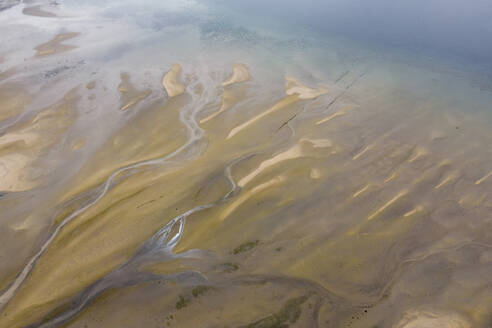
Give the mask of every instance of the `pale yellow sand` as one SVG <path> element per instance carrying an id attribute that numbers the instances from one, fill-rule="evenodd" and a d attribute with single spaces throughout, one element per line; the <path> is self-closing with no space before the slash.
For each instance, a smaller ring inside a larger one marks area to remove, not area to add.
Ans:
<path id="1" fill-rule="evenodd" d="M 317 89 L 310 88 L 302 84 L 297 80 L 290 76 L 286 76 L 286 81 L 285 92 L 287 96 L 278 102 L 273 106 L 264 112 L 254 117 L 242 124 L 232 129 L 227 138 L 228 139 L 232 137 L 238 133 L 252 124 L 270 114 L 295 102 L 300 99 L 303 100 L 314 99 L 320 96 L 328 93 L 328 88 L 323 86 Z"/>
<path id="2" fill-rule="evenodd" d="M 352 159 L 355 160 L 356 160 L 366 153 L 366 152 L 370 150 L 375 146 L 371 144 L 371 145 L 366 146 L 365 148 L 355 155 L 354 155 Z"/>
<path id="3" fill-rule="evenodd" d="M 149 96 L 153 92 L 149 89 L 141 90 L 137 90 L 133 85 L 130 80 L 130 76 L 126 73 L 120 73 L 121 82 L 118 86 L 118 90 L 120 93 L 120 97 L 121 103 L 120 110 L 124 111 L 136 105 L 141 101 Z"/>
<path id="4" fill-rule="evenodd" d="M 462 317 L 456 314 L 452 313 L 437 313 L 429 311 L 413 311 L 405 314 L 404 318 L 397 324 L 395 328 L 467 328 L 471 327 L 469 323 Z"/>
<path id="5" fill-rule="evenodd" d="M 490 204 L 490 178 L 487 156 L 480 151 L 490 138 L 478 139 L 475 149 L 463 135 L 475 132 L 469 128 L 441 139 L 430 140 L 432 129 L 449 131 L 440 118 L 423 123 L 413 120 L 412 107 L 390 105 L 387 110 L 378 102 L 371 104 L 359 99 L 365 110 L 334 121 L 315 111 L 297 118 L 292 128 L 295 133 L 271 133 L 279 124 L 280 111 L 263 118 L 256 128 L 241 130 L 243 134 L 234 143 L 222 137 L 230 131 L 224 121 L 208 119 L 204 131 L 207 150 L 182 157 L 170 165 L 159 163 L 117 178 L 109 191 L 99 202 L 77 217 L 61 231 L 9 304 L 0 320 L 2 327 L 24 327 L 70 307 L 70 299 L 127 261 L 137 249 L 170 219 L 196 206 L 216 202 L 230 190 L 232 179 L 240 186 L 226 201 L 187 218 L 183 237 L 175 251 L 202 250 L 214 255 L 194 258 L 195 262 L 165 261 L 157 263 L 163 274 L 192 270 L 203 275 L 213 288 L 199 297 L 190 296 L 192 286 L 166 283 L 165 292 L 153 293 L 159 284 L 151 282 L 106 291 L 66 325 L 72 327 L 98 325 L 106 327 L 120 327 L 122 318 L 136 323 L 132 326 L 151 326 L 157 323 L 173 327 L 196 327 L 203 316 L 210 327 L 231 322 L 236 326 L 245 326 L 263 318 L 274 318 L 282 303 L 279 299 L 328 292 L 345 298 L 339 312 L 328 304 L 319 309 L 320 324 L 333 321 L 336 326 L 349 326 L 350 317 L 363 315 L 363 320 L 350 326 L 372 327 L 384 321 L 388 326 L 401 328 L 486 326 L 490 317 L 488 308 L 479 317 L 475 304 L 489 304 L 480 294 L 483 284 L 478 282 L 469 261 L 458 250 L 428 257 L 429 262 L 445 263 L 437 288 L 426 281 L 434 281 L 435 265 L 429 271 L 424 260 L 402 266 L 417 255 L 430 253 L 444 235 L 449 245 L 479 237 L 465 228 L 474 225 L 477 230 L 486 231 L 483 216 Z M 142 110 L 107 139 L 96 153 L 83 158 L 88 162 L 47 206 L 60 206 L 73 196 L 74 200 L 57 217 L 45 216 L 51 228 L 71 211 L 80 208 L 86 194 L 119 168 L 139 161 L 166 156 L 186 143 L 188 134 L 178 115 L 193 97 L 178 97 L 172 101 L 155 105 L 142 102 Z M 91 136 L 52 130 L 71 121 L 47 111 L 28 121 L 27 126 L 44 125 L 43 131 L 25 129 L 24 124 L 0 137 L 0 162 L 3 153 L 11 167 L 22 166 L 21 158 L 8 158 L 8 151 L 30 146 L 29 167 L 32 158 L 42 158 L 55 143 L 39 144 L 52 137 L 63 140 L 63 148 L 73 158 L 85 153 L 71 153 L 70 146 L 78 150 L 84 136 L 88 148 L 93 146 Z M 427 314 L 421 311 L 400 321 L 408 304 L 401 296 L 401 289 L 410 294 L 424 291 L 426 305 L 460 310 L 466 317 L 455 320 L 452 312 Z M 8 224 L 8 233 L 23 246 L 34 243 L 23 235 L 31 230 L 40 217 L 33 215 Z M 316 299 L 312 298 L 303 305 L 299 321 L 291 326 L 311 327 Z M 255 278 L 257 274 L 276 278 L 270 283 L 262 278 L 257 284 L 223 285 L 239 276 Z M 131 85 L 120 85 L 119 90 L 127 98 L 114 104 L 125 106 L 135 100 Z M 9 261 L 8 254 L 18 250 L 17 245 L 7 239 L 0 261 L 0 267 Z M 233 251 L 239 244 L 260 240 L 253 250 L 235 255 Z M 452 298 L 455 286 L 476 303 L 464 306 L 466 302 Z M 278 109 L 301 100 L 298 92 L 281 99 Z M 332 99 L 326 96 L 313 103 L 305 101 L 308 108 L 327 107 Z M 9 284 L 18 270 L 0 276 L 0 289 Z M 422 263 L 424 268 L 412 286 L 407 276 Z M 191 299 L 187 307 L 176 309 L 176 303 L 180 294 Z M 404 122 L 406 128 L 385 133 L 396 122 Z M 235 92 L 252 86 L 248 83 L 223 89 Z M 234 272 L 221 272 L 224 263 L 237 265 Z M 362 314 L 361 304 L 374 304 L 368 315 Z M 271 108 L 271 97 L 254 103 L 268 104 L 255 109 Z M 456 284 L 446 282 L 450 270 L 456 273 Z M 414 145 L 420 145 L 432 155 L 423 157 Z M 265 157 L 235 162 L 255 153 Z M 225 91 L 221 110 L 230 108 Z M 216 78 L 214 88 L 221 90 L 222 79 Z M 97 81 L 96 91 L 105 88 L 104 81 Z M 169 325 L 165 321 L 171 312 L 175 319 Z M 194 85 L 183 77 L 191 94 Z M 21 182 L 22 174 L 14 171 L 13 177 Z M 8 196 L 0 199 L 3 206 L 12 199 Z M 415 250 L 413 240 L 425 242 Z M 461 260 L 467 275 L 459 274 Z M 78 91 L 93 94 L 83 85 Z M 219 309 L 223 313 L 210 315 L 211 310 Z M 469 324 L 455 325 L 466 320 L 474 320 Z M 339 155 L 329 157 L 330 151 L 338 151 Z M 484 257 L 485 249 L 474 255 Z M 454 231 L 458 231 L 457 241 L 452 238 Z M 246 319 L 237 321 L 237 312 Z M 331 124 L 316 125 L 323 120 Z M 472 162 L 474 156 L 483 161 Z M 434 229 L 426 229 L 428 221 Z"/>
<path id="6" fill-rule="evenodd" d="M 220 216 L 220 220 L 224 220 L 225 218 L 229 217 L 231 213 L 235 211 L 238 207 L 249 199 L 256 194 L 272 186 L 279 184 L 284 181 L 285 181 L 285 177 L 281 176 L 276 177 L 249 190 L 232 203 L 222 212 Z"/>
<path id="7" fill-rule="evenodd" d="M 423 207 L 419 205 L 420 206 L 417 206 L 413 209 L 403 215 L 404 217 L 408 217 L 420 212 L 423 210 Z"/>
<path id="8" fill-rule="evenodd" d="M 150 90 L 146 90 L 132 99 L 122 106 L 121 106 L 120 110 L 124 111 L 139 103 L 142 100 L 148 97 L 151 93 L 151 91 Z"/>
<path id="9" fill-rule="evenodd" d="M 409 192 L 405 190 L 397 194 L 397 195 L 382 206 L 371 215 L 368 218 L 368 220 L 371 220 L 390 206 L 402 197 L 406 195 Z"/>
<path id="10" fill-rule="evenodd" d="M 32 129 L 26 128 L 21 130 L 8 133 L 5 134 L 0 137 L 0 150 L 16 143 L 21 144 L 25 146 L 29 146 L 33 144 L 38 139 L 38 135 L 32 132 Z"/>
<path id="11" fill-rule="evenodd" d="M 25 105 L 30 101 L 29 94 L 26 92 L 18 92 L 16 89 L 19 87 L 15 85 L 10 85 L 4 84 L 0 90 L 0 121 L 6 119 L 11 118 L 17 115 L 23 111 Z"/>
<path id="12" fill-rule="evenodd" d="M 339 111 L 315 123 L 318 125 L 324 123 L 333 119 L 339 116 L 342 116 L 346 114 L 346 111 Z"/>
<path id="13" fill-rule="evenodd" d="M 419 146 L 419 147 L 416 148 L 414 153 L 412 157 L 409 160 L 410 164 L 411 163 L 429 154 L 429 151 L 425 148 Z"/>
<path id="14" fill-rule="evenodd" d="M 490 172 L 483 177 L 476 181 L 475 184 L 478 185 L 485 181 L 487 179 L 491 176 L 492 176 L 492 171 Z"/>
<path id="15" fill-rule="evenodd" d="M 391 173 L 391 175 L 387 177 L 384 181 L 384 183 L 387 183 L 392 180 L 396 177 L 396 172 L 392 172 L 394 173 Z"/>
<path id="16" fill-rule="evenodd" d="M 168 72 L 164 76 L 162 80 L 162 84 L 167 93 L 169 97 L 174 97 L 184 93 L 185 89 L 185 85 L 180 82 L 180 77 L 182 69 L 180 64 L 174 64 Z"/>
<path id="17" fill-rule="evenodd" d="M 322 175 L 321 172 L 321 170 L 317 168 L 312 168 L 310 172 L 310 178 L 313 179 L 320 179 Z"/>
<path id="18" fill-rule="evenodd" d="M 232 129 L 227 137 L 227 139 L 231 138 L 238 133 L 259 120 L 272 113 L 291 104 L 295 103 L 299 99 L 297 95 L 291 95 L 293 96 L 288 96 L 282 99 L 273 106 L 269 108 L 269 109 L 254 117 L 242 124 Z"/>
<path id="19" fill-rule="evenodd" d="M 286 78 L 286 95 L 298 95 L 298 98 L 304 100 L 309 99 L 313 99 L 326 94 L 329 92 L 328 88 L 324 86 L 320 86 L 320 87 L 316 89 L 308 87 L 299 82 L 298 80 L 291 76 L 287 75 Z"/>
<path id="20" fill-rule="evenodd" d="M 224 88 L 222 97 L 221 101 L 221 105 L 219 110 L 200 120 L 200 124 L 206 123 L 219 115 L 227 110 L 231 108 L 247 96 L 247 87 L 241 86 L 242 87 L 230 88 Z"/>
<path id="21" fill-rule="evenodd" d="M 327 139 L 301 139 L 299 143 L 297 143 L 287 150 L 280 153 L 269 159 L 264 161 L 253 171 L 238 181 L 238 186 L 243 187 L 247 184 L 263 171 L 279 163 L 284 161 L 301 157 L 305 155 L 305 153 L 303 150 L 303 143 L 307 143 L 311 144 L 315 148 L 323 148 L 332 146 L 332 142 Z"/>
<path id="22" fill-rule="evenodd" d="M 438 189 L 450 182 L 458 178 L 458 173 L 454 172 L 444 178 L 439 184 L 438 184 L 433 188 Z"/>
<path id="23" fill-rule="evenodd" d="M 302 148 L 300 144 L 296 144 L 284 152 L 282 152 L 271 158 L 262 162 L 256 169 L 246 176 L 239 180 L 238 186 L 243 187 L 247 184 L 263 171 L 268 168 L 283 161 L 296 158 L 303 156 Z"/>
<path id="24" fill-rule="evenodd" d="M 347 114 L 349 110 L 356 106 L 354 105 L 345 105 L 341 109 L 325 118 L 322 119 L 316 122 L 316 125 L 322 124 L 327 122 L 337 117 L 342 116 Z"/>
<path id="25" fill-rule="evenodd" d="M 71 149 L 74 151 L 78 150 L 84 147 L 85 145 L 85 139 L 81 137 L 74 140 L 71 144 Z"/>
<path id="26" fill-rule="evenodd" d="M 200 120 L 200 121 L 201 124 L 205 123 L 210 120 L 214 118 L 226 110 L 227 106 L 226 105 L 226 98 L 227 96 L 224 92 L 223 100 L 221 106 L 219 110 L 204 118 Z"/>
<path id="27" fill-rule="evenodd" d="M 222 86 L 227 86 L 235 83 L 239 83 L 247 81 L 251 78 L 248 67 L 244 64 L 234 64 L 233 67 L 233 71 L 231 76 L 226 80 L 222 83 Z"/>
<path id="28" fill-rule="evenodd" d="M 315 139 L 301 138 L 300 141 L 309 143 L 315 148 L 321 148 L 332 147 L 334 146 L 332 141 L 329 139 Z"/>
<path id="29" fill-rule="evenodd" d="M 31 176 L 36 162 L 42 154 L 59 141 L 59 137 L 70 125 L 72 119 L 70 113 L 73 102 L 73 95 L 70 91 L 62 102 L 46 108 L 30 119 L 24 122 L 19 122 L 8 129 L 5 134 L 0 136 L 0 191 L 21 191 L 33 188 L 40 182 Z"/>
<path id="30" fill-rule="evenodd" d="M 8 133 L 0 137 L 0 190 L 5 191 L 20 191 L 29 189 L 36 185 L 34 182 L 29 180 L 27 174 L 27 167 L 34 159 L 20 152 L 13 152 L 10 150 L 21 150 L 27 147 L 35 146 L 39 136 L 27 129 L 26 130 L 10 133 Z M 1 154 L 5 151 L 6 154 Z"/>
<path id="31" fill-rule="evenodd" d="M 96 86 L 96 81 L 91 81 L 87 83 L 86 86 L 87 89 L 90 90 L 94 89 Z"/>
<path id="32" fill-rule="evenodd" d="M 76 48 L 76 46 L 62 44 L 62 42 L 76 37 L 81 33 L 73 32 L 63 33 L 59 34 L 49 41 L 35 47 L 36 52 L 35 56 L 39 57 L 40 56 L 46 56 L 55 54 L 68 51 Z"/>
<path id="33" fill-rule="evenodd" d="M 352 197 L 355 198 L 357 197 L 369 189 L 370 185 L 371 184 L 368 184 L 366 185 L 359 190 L 354 193 Z"/>
<path id="34" fill-rule="evenodd" d="M 24 175 L 26 173 L 25 169 L 28 164 L 30 160 L 27 156 L 20 154 L 13 154 L 9 155 L 0 157 L 0 190 L 5 191 L 20 191 L 32 188 L 35 184 L 27 179 Z"/>

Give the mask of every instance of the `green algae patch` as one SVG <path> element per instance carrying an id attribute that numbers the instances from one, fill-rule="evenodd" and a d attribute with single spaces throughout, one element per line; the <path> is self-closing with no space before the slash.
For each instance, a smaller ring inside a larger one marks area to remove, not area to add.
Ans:
<path id="1" fill-rule="evenodd" d="M 235 263 L 231 263 L 229 262 L 221 264 L 222 272 L 227 273 L 231 273 L 237 271 L 239 269 L 239 265 Z"/>
<path id="2" fill-rule="evenodd" d="M 176 303 L 176 309 L 178 310 L 185 307 L 190 304 L 190 299 L 186 298 L 182 295 L 180 295 L 178 301 Z"/>
<path id="3" fill-rule="evenodd" d="M 280 311 L 260 320 L 242 327 L 245 328 L 288 328 L 290 324 L 296 323 L 301 314 L 301 305 L 309 298 L 306 296 L 299 297 L 288 300 Z"/>
<path id="4" fill-rule="evenodd" d="M 206 286 L 200 285 L 202 286 L 198 286 L 192 289 L 192 293 L 193 297 L 197 298 L 198 297 L 208 292 L 211 288 L 212 287 Z"/>
<path id="5" fill-rule="evenodd" d="M 259 244 L 259 240 L 254 240 L 256 241 L 250 241 L 242 244 L 234 249 L 233 252 L 234 255 L 249 251 L 250 250 L 254 248 Z"/>

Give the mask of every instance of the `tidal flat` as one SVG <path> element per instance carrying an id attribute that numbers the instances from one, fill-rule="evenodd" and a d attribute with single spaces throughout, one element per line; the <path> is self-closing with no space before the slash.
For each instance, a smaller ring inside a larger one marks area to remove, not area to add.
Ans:
<path id="1" fill-rule="evenodd" d="M 454 328 L 491 327 L 492 315 L 492 88 L 478 67 L 442 56 L 414 56 L 400 50 L 379 49 L 344 38 L 324 36 L 303 28 L 291 30 L 272 21 L 266 25 L 246 18 L 220 2 L 171 1 L 167 3 L 62 1 L 0 1 L 0 327 L 249 327 Z"/>

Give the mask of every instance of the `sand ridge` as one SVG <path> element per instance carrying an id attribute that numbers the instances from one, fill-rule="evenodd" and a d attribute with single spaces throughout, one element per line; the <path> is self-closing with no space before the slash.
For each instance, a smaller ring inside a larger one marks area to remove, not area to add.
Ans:
<path id="1" fill-rule="evenodd" d="M 182 69 L 180 64 L 173 64 L 170 70 L 163 76 L 162 80 L 162 84 L 167 93 L 170 98 L 183 94 L 185 90 L 185 85 L 180 82 L 180 78 Z"/>
<path id="2" fill-rule="evenodd" d="M 317 88 L 311 88 L 303 84 L 297 79 L 287 74 L 285 78 L 286 80 L 286 84 L 285 88 L 286 95 L 297 95 L 299 99 L 306 100 L 310 99 L 314 99 L 320 96 L 328 94 L 330 90 L 325 86 L 320 86 Z"/>
<path id="3" fill-rule="evenodd" d="M 52 55 L 64 52 L 77 48 L 77 46 L 63 44 L 64 41 L 74 38 L 81 34 L 77 32 L 67 32 L 65 33 L 61 33 L 57 35 L 51 40 L 45 43 L 39 45 L 34 48 L 36 51 L 35 57 L 39 57 Z"/>
<path id="4" fill-rule="evenodd" d="M 250 80 L 251 78 L 247 65 L 238 63 L 240 64 L 234 64 L 233 67 L 233 71 L 231 76 L 226 80 L 222 83 L 222 86 L 228 86 L 237 83 L 245 82 Z"/>

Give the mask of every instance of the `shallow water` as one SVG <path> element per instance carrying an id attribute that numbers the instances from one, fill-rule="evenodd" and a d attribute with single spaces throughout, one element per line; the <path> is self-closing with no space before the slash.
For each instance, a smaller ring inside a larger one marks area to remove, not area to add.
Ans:
<path id="1" fill-rule="evenodd" d="M 489 327 L 492 322 L 492 121 L 489 49 L 467 37 L 481 28 L 487 36 L 486 4 L 472 6 L 463 13 L 461 34 L 453 38 L 442 32 L 452 11 L 435 19 L 427 37 L 409 17 L 390 35 L 376 33 L 381 28 L 387 31 L 411 5 L 388 7 L 386 14 L 393 15 L 375 24 L 385 3 L 377 0 L 366 16 L 357 1 L 307 4 L 205 1 L 66 1 L 0 1 L 0 327 Z M 436 0 L 423 15 L 412 13 L 424 21 L 441 8 Z"/>

